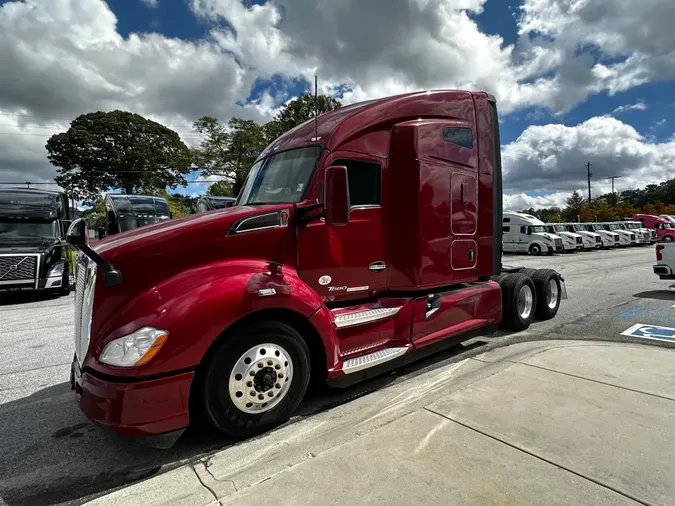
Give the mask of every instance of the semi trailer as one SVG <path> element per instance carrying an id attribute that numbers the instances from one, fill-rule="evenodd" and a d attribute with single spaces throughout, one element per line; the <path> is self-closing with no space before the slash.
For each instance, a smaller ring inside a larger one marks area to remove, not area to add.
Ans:
<path id="1" fill-rule="evenodd" d="M 322 115 L 286 133 L 266 148 L 252 167 L 234 207 L 189 216 L 129 231 L 89 245 L 84 221 L 75 221 L 69 229 L 69 242 L 79 248 L 75 313 L 75 347 L 70 380 L 81 409 L 92 421 L 128 436 L 159 436 L 165 441 L 177 437 L 199 413 L 224 434 L 241 439 L 270 429 L 286 421 L 299 404 L 311 380 L 341 388 L 477 335 L 489 335 L 499 326 L 524 331 L 536 319 L 553 319 L 567 293 L 562 276 L 551 269 L 532 270 L 502 267 L 502 173 L 496 100 L 484 92 L 434 91 L 397 96 L 350 105 Z"/>

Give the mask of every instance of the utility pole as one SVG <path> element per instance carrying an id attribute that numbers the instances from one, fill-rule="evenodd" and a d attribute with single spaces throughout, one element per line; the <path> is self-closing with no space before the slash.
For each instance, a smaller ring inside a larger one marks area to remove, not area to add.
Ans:
<path id="1" fill-rule="evenodd" d="M 612 194 L 616 193 L 615 192 L 614 185 L 614 181 L 616 178 L 620 178 L 623 176 L 611 176 L 606 178 L 606 179 L 610 179 L 612 183 Z"/>
<path id="2" fill-rule="evenodd" d="M 591 178 L 593 174 L 592 175 L 591 166 L 592 166 L 590 162 L 588 162 L 587 165 L 588 185 L 588 201 L 591 202 Z"/>
<path id="3" fill-rule="evenodd" d="M 30 188 L 31 183 L 29 182 L 24 183 L 27 185 L 27 188 Z"/>

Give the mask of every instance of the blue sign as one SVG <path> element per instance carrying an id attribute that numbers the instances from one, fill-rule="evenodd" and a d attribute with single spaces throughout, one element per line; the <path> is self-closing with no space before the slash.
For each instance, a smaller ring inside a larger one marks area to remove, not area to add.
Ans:
<path id="1" fill-rule="evenodd" d="M 620 334 L 623 335 L 648 339 L 657 340 L 675 343 L 675 328 L 644 324 L 639 323 L 627 329 Z"/>

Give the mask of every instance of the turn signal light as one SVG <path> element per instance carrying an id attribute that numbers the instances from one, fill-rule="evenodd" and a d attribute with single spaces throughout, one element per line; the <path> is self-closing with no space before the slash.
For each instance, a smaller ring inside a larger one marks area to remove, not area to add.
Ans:
<path id="1" fill-rule="evenodd" d="M 662 250 L 664 249 L 664 245 L 657 245 L 656 248 L 656 257 L 657 261 L 662 261 Z"/>

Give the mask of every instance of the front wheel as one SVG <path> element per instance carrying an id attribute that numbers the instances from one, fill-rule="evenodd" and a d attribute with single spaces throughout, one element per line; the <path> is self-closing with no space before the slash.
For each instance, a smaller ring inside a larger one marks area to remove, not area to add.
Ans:
<path id="1" fill-rule="evenodd" d="M 671 236 L 665 236 L 663 240 L 665 242 L 671 242 L 673 241 L 673 237 Z"/>
<path id="2" fill-rule="evenodd" d="M 542 251 L 540 246 L 537 244 L 532 244 L 529 249 L 529 253 L 535 256 L 541 255 Z"/>
<path id="3" fill-rule="evenodd" d="M 308 385 L 310 374 L 310 355 L 305 341 L 293 327 L 280 322 L 258 322 L 240 328 L 221 345 L 212 358 L 207 370 L 204 383 L 204 399 L 207 418 L 219 431 L 236 438 L 246 438 L 269 430 L 287 421 L 302 400 Z"/>

